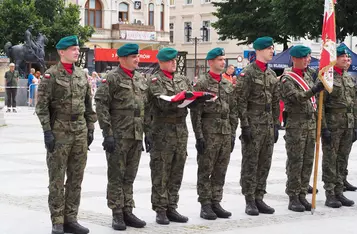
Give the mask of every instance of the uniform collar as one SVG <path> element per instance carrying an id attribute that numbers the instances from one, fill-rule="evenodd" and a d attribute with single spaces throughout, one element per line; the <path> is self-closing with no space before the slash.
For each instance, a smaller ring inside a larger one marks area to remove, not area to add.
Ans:
<path id="1" fill-rule="evenodd" d="M 343 74 L 343 69 L 342 69 L 338 67 L 334 66 L 334 71 L 335 71 L 340 75 L 342 76 Z"/>
<path id="2" fill-rule="evenodd" d="M 221 75 L 219 74 L 214 73 L 210 71 L 207 73 L 215 80 L 219 83 L 221 80 Z"/>
<path id="3" fill-rule="evenodd" d="M 265 72 L 267 69 L 267 63 L 262 62 L 258 60 L 256 60 L 256 63 L 258 67 L 259 67 L 262 72 Z"/>

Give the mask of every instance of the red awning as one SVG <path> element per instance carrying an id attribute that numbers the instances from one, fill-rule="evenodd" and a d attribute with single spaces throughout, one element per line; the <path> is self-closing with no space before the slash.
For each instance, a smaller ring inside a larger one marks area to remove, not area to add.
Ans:
<path id="1" fill-rule="evenodd" d="M 116 49 L 98 48 L 96 48 L 94 52 L 95 54 L 95 61 L 98 62 L 102 61 L 107 62 L 118 62 L 118 57 L 116 53 L 117 51 Z M 156 57 L 158 50 L 141 50 L 139 51 L 140 63 L 157 63 L 158 61 Z"/>

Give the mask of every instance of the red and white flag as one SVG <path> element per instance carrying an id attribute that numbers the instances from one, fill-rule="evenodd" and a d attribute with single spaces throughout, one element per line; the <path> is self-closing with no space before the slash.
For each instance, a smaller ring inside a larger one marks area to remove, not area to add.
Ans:
<path id="1" fill-rule="evenodd" d="M 177 106 L 180 108 L 181 108 L 185 107 L 197 99 L 201 98 L 205 98 L 207 102 L 211 101 L 215 101 L 217 98 L 217 96 L 215 94 L 206 92 L 194 91 L 196 92 L 185 91 L 181 91 L 181 92 L 177 94 L 172 96 L 162 95 L 158 96 L 162 99 L 171 102 L 177 102 L 182 101 L 184 102 Z M 207 97 L 211 99 L 207 100 Z"/>
<path id="2" fill-rule="evenodd" d="M 324 17 L 322 31 L 322 41 L 323 41 L 320 61 L 319 70 L 319 78 L 324 84 L 326 90 L 330 93 L 332 92 L 333 84 L 333 66 L 335 65 L 337 56 L 336 55 L 336 38 L 335 15 L 335 8 L 336 0 L 325 0 L 324 7 Z"/>

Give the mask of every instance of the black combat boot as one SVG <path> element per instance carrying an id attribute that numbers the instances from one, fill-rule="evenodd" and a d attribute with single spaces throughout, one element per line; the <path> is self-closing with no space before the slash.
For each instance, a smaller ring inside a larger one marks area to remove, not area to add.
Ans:
<path id="1" fill-rule="evenodd" d="M 52 226 L 52 230 L 51 234 L 64 234 L 63 224 L 53 224 Z"/>
<path id="2" fill-rule="evenodd" d="M 113 210 L 112 227 L 115 230 L 126 230 L 126 224 L 125 224 L 122 210 L 121 209 L 119 210 Z"/>
<path id="3" fill-rule="evenodd" d="M 232 213 L 226 210 L 221 207 L 220 203 L 214 203 L 212 204 L 212 208 L 213 212 L 218 216 L 216 217 L 223 218 L 229 218 L 232 214 Z"/>
<path id="4" fill-rule="evenodd" d="M 72 222 L 64 223 L 63 228 L 64 228 L 64 232 L 67 233 L 84 234 L 85 234 L 89 233 L 89 229 L 81 225 L 76 221 Z"/>
<path id="5" fill-rule="evenodd" d="M 255 216 L 259 215 L 259 211 L 256 205 L 255 200 L 254 198 L 247 198 L 246 196 L 245 201 L 246 199 L 246 204 L 245 213 L 251 216 Z"/>
<path id="6" fill-rule="evenodd" d="M 202 205 L 201 208 L 200 217 L 207 220 L 213 220 L 217 219 L 217 215 L 216 214 L 212 209 L 212 208 L 211 204 L 205 204 L 207 205 Z"/>
<path id="7" fill-rule="evenodd" d="M 309 185 L 307 193 L 308 192 L 310 194 L 314 193 L 313 192 L 313 187 Z M 316 195 L 318 193 L 318 189 L 316 189 Z"/>
<path id="8" fill-rule="evenodd" d="M 130 211 L 124 211 L 123 213 L 124 219 L 124 223 L 128 226 L 136 228 L 144 228 L 142 227 L 146 226 L 146 222 L 138 218 Z"/>
<path id="9" fill-rule="evenodd" d="M 259 212 L 260 213 L 269 214 L 273 214 L 275 211 L 275 209 L 269 206 L 261 199 L 256 199 L 255 202 L 257 208 Z"/>
<path id="10" fill-rule="evenodd" d="M 166 211 L 164 210 L 155 211 L 157 212 L 156 218 L 156 222 L 159 224 L 164 225 L 168 225 L 170 222 L 166 214 Z"/>
<path id="11" fill-rule="evenodd" d="M 305 211 L 305 207 L 302 205 L 298 197 L 299 196 L 293 195 L 295 196 L 289 196 L 289 202 L 288 209 L 295 212 L 303 212 Z"/>
<path id="12" fill-rule="evenodd" d="M 326 195 L 326 198 L 325 205 L 332 208 L 339 208 L 343 205 L 342 204 L 339 200 L 337 200 L 335 195 Z"/>
<path id="13" fill-rule="evenodd" d="M 166 211 L 167 219 L 168 217 L 169 221 L 181 223 L 185 223 L 188 222 L 188 217 L 184 216 L 177 212 L 177 210 L 173 208 L 168 208 Z"/>
<path id="14" fill-rule="evenodd" d="M 311 203 L 309 203 L 306 199 L 306 195 L 304 194 L 300 194 L 299 197 L 300 203 L 304 206 L 306 211 L 311 211 L 312 206 Z"/>
<path id="15" fill-rule="evenodd" d="M 341 202 L 342 206 L 352 206 L 354 205 L 354 201 L 347 198 L 342 194 L 337 195 L 335 196 L 337 200 Z"/>
<path id="16" fill-rule="evenodd" d="M 344 191 L 356 191 L 357 189 L 357 187 L 354 186 L 347 181 L 347 179 L 345 179 L 344 182 Z"/>

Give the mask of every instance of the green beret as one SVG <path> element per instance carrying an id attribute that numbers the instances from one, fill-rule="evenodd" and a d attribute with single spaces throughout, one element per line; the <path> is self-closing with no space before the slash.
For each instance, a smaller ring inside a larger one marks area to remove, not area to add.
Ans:
<path id="1" fill-rule="evenodd" d="M 267 48 L 273 45 L 274 43 L 273 39 L 270 37 L 259 37 L 261 38 L 257 38 L 253 43 L 253 48 L 256 50 L 262 50 Z"/>
<path id="2" fill-rule="evenodd" d="M 340 56 L 346 54 L 348 55 L 349 54 L 347 46 L 343 44 L 340 45 L 336 48 L 337 52 L 337 56 Z"/>
<path id="3" fill-rule="evenodd" d="M 137 54 L 139 54 L 139 46 L 136 44 L 130 43 L 128 43 L 120 47 L 117 51 L 117 55 L 120 57 L 126 57 L 130 55 Z"/>
<path id="4" fill-rule="evenodd" d="M 292 47 L 289 53 L 292 57 L 301 58 L 308 56 L 310 53 L 311 55 L 311 49 L 309 47 L 301 45 L 297 45 Z"/>
<path id="5" fill-rule="evenodd" d="M 215 48 L 211 50 L 207 53 L 206 60 L 210 60 L 214 59 L 219 56 L 224 56 L 225 54 L 225 52 L 223 48 L 218 47 L 216 48 Z"/>
<path id="6" fill-rule="evenodd" d="M 167 47 L 162 49 L 158 52 L 157 56 L 156 56 L 159 61 L 167 61 L 175 59 L 177 57 L 178 51 L 176 49 Z"/>
<path id="7" fill-rule="evenodd" d="M 73 35 L 71 36 L 63 37 L 56 45 L 56 49 L 59 50 L 64 50 L 71 46 L 79 46 L 79 41 L 77 36 Z"/>

